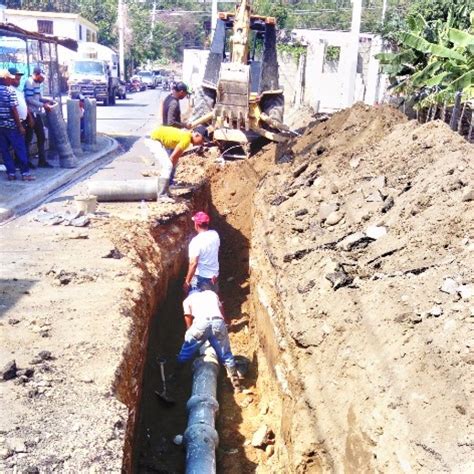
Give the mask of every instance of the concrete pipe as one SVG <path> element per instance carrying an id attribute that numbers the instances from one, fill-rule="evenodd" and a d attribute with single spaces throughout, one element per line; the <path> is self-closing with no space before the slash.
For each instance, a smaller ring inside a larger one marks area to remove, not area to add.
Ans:
<path id="1" fill-rule="evenodd" d="M 55 103 L 46 114 L 50 137 L 53 139 L 55 148 L 59 156 L 60 166 L 63 168 L 75 168 L 77 165 L 77 159 L 73 152 L 68 136 L 65 122 L 62 116 L 59 103 Z"/>
<path id="2" fill-rule="evenodd" d="M 196 359 L 193 365 L 193 378 L 192 395 L 187 404 L 188 414 L 188 421 L 187 428 L 184 434 L 184 442 L 186 450 L 186 474 L 212 474 L 216 472 L 216 457 L 215 452 L 218 445 L 218 434 L 215 428 L 215 421 L 219 406 L 216 399 L 217 383 L 217 377 L 219 369 L 219 365 L 216 354 L 212 348 L 208 347 L 205 351 L 205 355 Z"/>
<path id="3" fill-rule="evenodd" d="M 157 178 L 151 178 L 149 179 L 118 181 L 90 181 L 87 185 L 89 194 L 97 196 L 97 200 L 100 202 L 140 201 L 145 200 L 156 200 L 157 196 Z"/>
<path id="4" fill-rule="evenodd" d="M 89 151 L 95 151 L 97 148 L 97 103 L 95 99 L 86 98 L 84 101 L 84 140 L 85 148 Z"/>
<path id="5" fill-rule="evenodd" d="M 75 155 L 78 156 L 82 155 L 81 142 L 81 116 L 80 101 L 73 99 L 67 99 L 67 130 L 70 143 L 72 148 Z"/>

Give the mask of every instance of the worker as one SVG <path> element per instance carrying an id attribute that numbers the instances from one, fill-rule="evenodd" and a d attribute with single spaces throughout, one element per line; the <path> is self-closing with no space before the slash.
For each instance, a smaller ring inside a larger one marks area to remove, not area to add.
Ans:
<path id="1" fill-rule="evenodd" d="M 185 292 L 198 290 L 206 285 L 218 294 L 219 288 L 218 284 L 219 266 L 218 254 L 220 245 L 220 239 L 218 233 L 214 230 L 209 230 L 210 218 L 205 212 L 197 212 L 192 218 L 197 235 L 191 241 L 188 248 L 189 264 L 184 284 L 184 288 Z"/>
<path id="2" fill-rule="evenodd" d="M 27 147 L 29 147 L 34 133 L 36 134 L 39 161 L 38 162 L 38 167 L 49 168 L 54 168 L 46 159 L 45 144 L 46 139 L 42 114 L 44 109 L 48 113 L 55 104 L 55 102 L 42 97 L 41 86 L 45 79 L 45 75 L 41 67 L 38 66 L 33 69 L 33 74 L 26 82 L 24 90 L 29 112 L 31 113 L 34 119 L 34 126 L 27 129 L 26 136 Z"/>
<path id="3" fill-rule="evenodd" d="M 172 91 L 164 100 L 162 106 L 162 125 L 175 127 L 178 128 L 189 128 L 189 125 L 182 122 L 181 119 L 180 101 L 189 95 L 189 91 L 187 85 L 182 82 L 178 82 L 173 85 Z"/>
<path id="4" fill-rule="evenodd" d="M 192 290 L 183 302 L 183 306 L 185 322 L 187 328 L 182 346 L 177 358 L 177 374 L 185 363 L 194 357 L 203 344 L 208 342 L 215 351 L 220 363 L 224 365 L 233 387 L 236 392 L 240 392 L 241 388 L 237 369 L 234 357 L 231 351 L 229 338 L 226 324 L 230 323 L 228 322 L 223 314 L 222 306 L 216 293 L 204 286 L 202 291 L 196 290 Z"/>
<path id="5" fill-rule="evenodd" d="M 192 131 L 179 129 L 167 126 L 160 126 L 151 132 L 150 137 L 145 142 L 154 155 L 161 168 L 157 184 L 157 198 L 158 202 L 174 202 L 174 200 L 169 194 L 170 181 L 173 175 L 179 159 L 183 153 L 190 145 L 199 146 L 208 140 L 208 132 L 205 126 L 198 126 Z"/>

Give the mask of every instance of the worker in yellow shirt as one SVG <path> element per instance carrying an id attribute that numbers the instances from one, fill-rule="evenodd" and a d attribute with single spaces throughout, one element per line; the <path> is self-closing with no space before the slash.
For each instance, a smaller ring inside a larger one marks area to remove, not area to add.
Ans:
<path id="1" fill-rule="evenodd" d="M 199 146 L 208 140 L 208 133 L 207 128 L 201 125 L 192 130 L 183 130 L 168 126 L 159 126 L 151 132 L 150 138 L 145 141 L 147 145 L 154 155 L 156 161 L 161 168 L 157 184 L 157 200 L 160 202 L 174 202 L 173 198 L 169 195 L 169 185 L 175 168 L 180 157 L 183 153 L 190 145 Z"/>

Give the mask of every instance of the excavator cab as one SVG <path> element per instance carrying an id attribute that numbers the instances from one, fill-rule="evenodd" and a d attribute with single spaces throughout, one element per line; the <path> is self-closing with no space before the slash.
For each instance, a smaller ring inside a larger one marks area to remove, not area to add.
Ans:
<path id="1" fill-rule="evenodd" d="M 288 128 L 283 124 L 284 100 L 283 91 L 279 86 L 279 78 L 276 45 L 276 18 L 252 15 L 250 1 L 242 1 L 235 12 L 219 13 L 201 88 L 196 93 L 193 125 L 206 123 L 212 125 L 214 140 L 227 149 L 239 149 L 240 154 L 226 153 L 226 157 L 241 158 L 249 155 L 251 142 L 261 136 L 273 141 L 286 141 Z"/>

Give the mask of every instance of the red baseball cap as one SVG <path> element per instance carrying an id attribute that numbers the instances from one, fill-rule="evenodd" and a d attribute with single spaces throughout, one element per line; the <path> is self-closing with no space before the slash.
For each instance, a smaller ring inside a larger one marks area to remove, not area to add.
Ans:
<path id="1" fill-rule="evenodd" d="M 193 221 L 197 224 L 208 224 L 210 221 L 210 217 L 204 212 L 197 212 L 192 218 Z"/>

